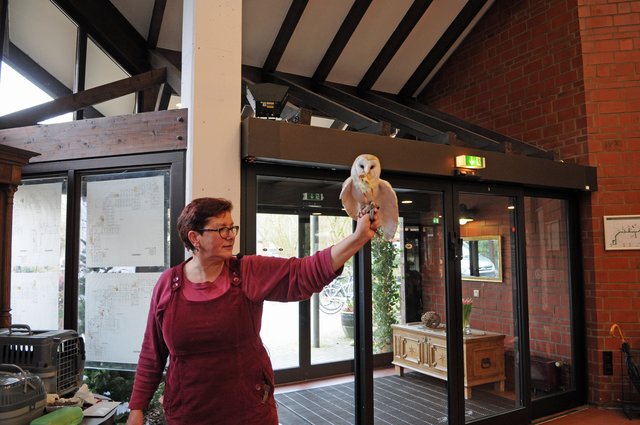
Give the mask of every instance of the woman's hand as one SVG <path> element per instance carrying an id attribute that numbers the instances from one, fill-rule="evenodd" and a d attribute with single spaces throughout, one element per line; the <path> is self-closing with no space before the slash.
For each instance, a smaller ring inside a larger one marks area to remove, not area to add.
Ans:
<path id="1" fill-rule="evenodd" d="M 129 414 L 128 421 L 127 419 L 126 425 L 144 425 L 144 415 L 142 410 L 131 410 Z"/>
<path id="2" fill-rule="evenodd" d="M 371 221 L 369 213 L 364 214 L 358 218 L 356 229 L 354 233 L 358 236 L 364 238 L 364 242 L 362 244 L 363 246 L 367 242 L 374 237 L 377 231 L 380 226 L 380 222 L 378 213 L 379 207 L 376 206 L 373 221 Z"/>
<path id="3" fill-rule="evenodd" d="M 358 218 L 355 231 L 344 239 L 332 246 L 331 255 L 332 266 L 334 271 L 338 270 L 375 235 L 380 225 L 378 214 L 378 208 L 376 207 L 373 221 L 371 221 L 369 214 L 365 214 Z"/>

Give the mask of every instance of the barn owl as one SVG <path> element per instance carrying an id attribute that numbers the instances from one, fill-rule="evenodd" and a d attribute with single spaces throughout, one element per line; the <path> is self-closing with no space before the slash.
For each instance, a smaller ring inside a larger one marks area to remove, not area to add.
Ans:
<path id="1" fill-rule="evenodd" d="M 380 179 L 381 169 L 380 161 L 376 156 L 369 154 L 361 154 L 355 160 L 351 169 L 351 176 L 344 181 L 340 195 L 343 207 L 349 216 L 355 220 L 363 214 L 370 213 L 373 218 L 375 206 L 379 207 L 379 217 L 385 239 L 392 241 L 397 227 L 399 214 L 396 194 L 389 182 Z"/>

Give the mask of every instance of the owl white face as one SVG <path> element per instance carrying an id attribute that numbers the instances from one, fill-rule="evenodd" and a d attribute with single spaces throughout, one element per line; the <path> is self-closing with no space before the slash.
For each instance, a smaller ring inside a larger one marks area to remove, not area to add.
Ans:
<path id="1" fill-rule="evenodd" d="M 365 178 L 368 180 L 375 179 L 379 177 L 381 172 L 381 168 L 379 159 L 376 156 L 368 154 L 364 154 L 357 157 L 352 166 L 351 173 L 354 178 L 358 177 L 361 179 Z"/>

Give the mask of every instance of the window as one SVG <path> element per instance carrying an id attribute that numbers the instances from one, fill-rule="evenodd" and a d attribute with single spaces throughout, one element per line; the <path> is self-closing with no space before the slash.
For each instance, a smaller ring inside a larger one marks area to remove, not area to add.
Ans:
<path id="1" fill-rule="evenodd" d="M 50 164 L 30 164 L 25 170 L 23 181 L 14 195 L 14 224 L 12 246 L 12 322 L 28 324 L 33 330 L 77 329 L 86 341 L 86 366 L 131 370 L 137 362 L 153 287 L 162 271 L 184 259 L 184 249 L 180 243 L 169 244 L 171 240 L 179 241 L 175 227 L 175 219 L 184 205 L 184 152 L 174 152 L 99 159 Z"/>

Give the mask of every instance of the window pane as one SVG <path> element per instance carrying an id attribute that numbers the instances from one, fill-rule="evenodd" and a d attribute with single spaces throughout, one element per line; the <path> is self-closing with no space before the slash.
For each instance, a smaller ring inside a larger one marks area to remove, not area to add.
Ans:
<path id="1" fill-rule="evenodd" d="M 47 94 L 27 79 L 4 62 L 2 61 L 0 73 L 0 116 L 25 109 L 51 101 L 53 98 Z M 47 124 L 72 121 L 73 117 L 73 113 L 68 113 L 42 121 L 40 124 Z"/>
<path id="2" fill-rule="evenodd" d="M 536 398 L 573 389 L 572 342 L 570 283 L 569 274 L 570 269 L 567 220 L 567 201 L 557 199 L 525 197 L 526 242 L 531 366 L 531 396 Z"/>
<path id="3" fill-rule="evenodd" d="M 299 337 L 298 316 L 299 303 L 295 302 L 282 303 L 266 301 L 264 305 L 262 326 L 260 334 L 264 344 L 269 351 L 274 369 L 281 369 L 299 366 Z M 298 256 L 298 216 L 294 215 L 272 214 L 258 214 L 256 225 L 257 241 L 256 246 L 257 254 L 287 258 Z"/>
<path id="4" fill-rule="evenodd" d="M 66 198 L 67 184 L 65 178 L 25 179 L 14 195 L 12 246 L 11 296 L 12 322 L 30 325 L 31 329 L 54 330 L 63 329 L 64 288 L 64 263 L 66 220 Z"/>
<path id="5" fill-rule="evenodd" d="M 460 197 L 459 216 L 465 215 L 465 225 L 460 219 L 461 252 L 462 299 L 456 302 L 462 303 L 463 321 L 463 349 L 464 357 L 466 422 L 521 407 L 517 369 L 517 364 L 508 361 L 509 358 L 519 358 L 517 342 L 519 338 L 517 322 L 517 310 L 514 306 L 519 286 L 517 268 L 514 200 L 510 197 L 462 193 Z"/>
<path id="6" fill-rule="evenodd" d="M 354 355 L 353 340 L 354 335 L 353 288 L 353 262 L 351 258 L 345 265 L 343 273 L 329 285 L 319 294 L 312 299 L 311 358 L 311 364 L 326 363 L 336 361 L 353 359 Z M 326 215 L 312 215 L 310 219 L 311 225 L 312 253 L 334 244 L 351 233 L 353 222 L 352 218 Z"/>
<path id="7" fill-rule="evenodd" d="M 152 289 L 161 273 L 169 266 L 169 170 L 163 169 L 83 176 L 81 180 L 82 199 L 81 204 L 79 294 L 79 331 L 85 335 L 87 364 L 117 367 L 129 367 L 137 362 L 145 326 Z"/>

